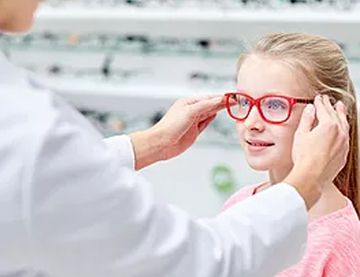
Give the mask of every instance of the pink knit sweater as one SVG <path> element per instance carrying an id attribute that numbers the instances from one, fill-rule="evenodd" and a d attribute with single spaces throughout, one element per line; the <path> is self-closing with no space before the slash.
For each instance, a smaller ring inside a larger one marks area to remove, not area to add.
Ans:
<path id="1" fill-rule="evenodd" d="M 348 205 L 344 208 L 319 218 L 310 222 L 308 228 L 308 240 L 306 253 L 302 260 L 297 264 L 277 274 L 276 277 L 360 277 L 360 222 L 352 203 L 348 200 Z M 226 209 L 238 202 L 252 196 L 259 185 L 243 188 L 228 199 L 223 208 Z"/>

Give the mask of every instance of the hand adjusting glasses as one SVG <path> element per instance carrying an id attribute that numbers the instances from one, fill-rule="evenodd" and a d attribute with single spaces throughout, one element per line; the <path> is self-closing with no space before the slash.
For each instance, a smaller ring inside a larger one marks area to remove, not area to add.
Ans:
<path id="1" fill-rule="evenodd" d="M 243 121 L 247 118 L 251 111 L 254 106 L 256 106 L 261 117 L 265 121 L 272 124 L 280 124 L 285 122 L 289 119 L 294 105 L 299 103 L 302 104 L 311 104 L 315 101 L 311 99 L 304 99 L 285 96 L 274 94 L 267 94 L 259 98 L 255 99 L 250 96 L 243 91 L 237 92 L 230 92 L 225 94 L 226 107 L 229 115 L 234 119 L 238 121 Z"/>

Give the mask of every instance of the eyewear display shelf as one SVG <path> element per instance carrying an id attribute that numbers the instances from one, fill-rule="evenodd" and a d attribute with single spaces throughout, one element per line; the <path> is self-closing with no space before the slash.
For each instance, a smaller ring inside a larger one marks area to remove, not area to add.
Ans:
<path id="1" fill-rule="evenodd" d="M 238 38 L 250 42 L 264 33 L 278 31 L 297 31 L 320 34 L 343 43 L 358 45 L 359 39 L 356 35 L 360 26 L 360 12 L 358 8 L 347 10 L 331 8 L 310 8 L 303 5 L 295 8 L 273 9 L 269 8 L 255 9 L 201 9 L 188 7 L 164 8 L 100 7 L 89 7 L 85 8 L 79 5 L 67 5 L 55 7 L 43 5 L 39 10 L 34 28 L 34 32 L 43 32 L 49 30 L 61 32 L 75 31 L 80 32 L 126 33 L 154 36 L 172 36 L 189 38 L 194 37 Z M 78 106 L 111 110 L 116 109 L 120 105 L 124 108 L 131 106 L 132 101 L 146 100 L 143 108 L 155 109 L 169 106 L 176 98 L 204 94 L 222 93 L 231 88 L 211 88 L 195 88 L 186 84 L 155 83 L 151 85 L 128 85 L 119 83 L 91 82 L 86 81 L 68 82 L 43 78 L 44 82 L 53 89 L 63 94 Z M 228 58 L 227 62 L 231 70 L 235 70 L 236 56 Z"/>
<path id="2" fill-rule="evenodd" d="M 86 9 L 78 6 L 54 7 L 43 5 L 39 11 L 37 17 L 36 29 L 47 29 L 70 30 L 75 28 L 86 31 L 109 31 L 139 33 L 153 35 L 169 35 L 188 36 L 241 37 L 251 40 L 263 33 L 275 31 L 304 31 L 324 35 L 331 38 L 345 42 L 352 42 L 357 39 L 353 34 L 357 34 L 360 24 L 360 9 L 345 10 L 326 7 L 314 9 L 306 7 L 275 9 L 266 8 L 258 9 L 225 9 L 219 10 L 211 9 L 207 10 L 194 8 L 157 8 L 159 9 L 122 7 L 116 8 L 105 8 L 95 7 Z"/>

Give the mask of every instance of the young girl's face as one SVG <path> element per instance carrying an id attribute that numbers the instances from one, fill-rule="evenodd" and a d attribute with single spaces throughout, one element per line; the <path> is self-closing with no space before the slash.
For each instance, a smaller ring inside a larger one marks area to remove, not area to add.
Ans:
<path id="1" fill-rule="evenodd" d="M 272 124 L 263 120 L 259 113 L 258 109 L 254 106 L 245 121 L 236 123 L 237 131 L 239 136 L 240 142 L 244 149 L 247 161 L 252 168 L 256 170 L 279 170 L 288 172 L 293 167 L 292 156 L 292 150 L 293 138 L 301 117 L 305 104 L 294 104 L 290 118 L 286 122 L 278 124 Z M 287 65 L 277 60 L 254 55 L 250 55 L 243 63 L 237 77 L 237 82 L 238 90 L 244 91 L 253 98 L 255 99 L 270 93 L 280 95 L 308 99 L 310 94 L 305 81 L 301 74 L 295 72 Z"/>

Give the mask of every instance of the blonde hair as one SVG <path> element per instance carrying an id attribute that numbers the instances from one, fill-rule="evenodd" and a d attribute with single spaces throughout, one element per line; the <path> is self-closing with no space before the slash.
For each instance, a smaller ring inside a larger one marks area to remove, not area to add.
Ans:
<path id="1" fill-rule="evenodd" d="M 302 73 L 305 77 L 312 90 L 313 95 L 317 93 L 329 95 L 333 99 L 337 101 L 342 100 L 347 108 L 350 127 L 350 149 L 345 167 L 341 171 L 334 180 L 334 184 L 338 187 L 341 192 L 351 200 L 359 216 L 360 216 L 359 151 L 358 116 L 357 117 L 356 96 L 354 86 L 349 74 L 349 70 L 347 61 L 340 47 L 334 42 L 326 38 L 320 36 L 301 33 L 272 33 L 266 35 L 257 41 L 253 49 L 249 53 L 245 53 L 241 55 L 238 62 L 237 71 L 239 71 L 244 60 L 250 55 L 258 55 L 273 59 L 278 59 L 288 65 L 297 72 Z"/>

